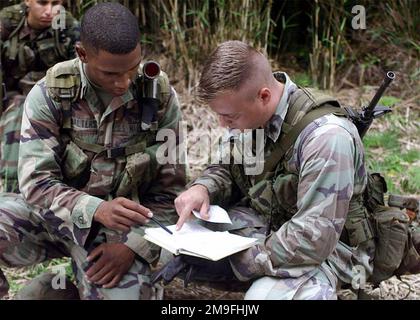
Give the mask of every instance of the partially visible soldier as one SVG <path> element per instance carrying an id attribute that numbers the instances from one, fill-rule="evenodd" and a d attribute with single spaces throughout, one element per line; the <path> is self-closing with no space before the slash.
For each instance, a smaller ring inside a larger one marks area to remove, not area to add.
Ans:
<path id="1" fill-rule="evenodd" d="M 0 191 L 11 192 L 18 192 L 17 171 L 17 165 L 21 120 L 24 100 L 27 94 L 35 83 L 44 76 L 47 69 L 60 61 L 71 59 L 75 57 L 75 43 L 79 40 L 80 30 L 78 21 L 72 17 L 70 13 L 64 12 L 62 5 L 63 0 L 25 0 L 24 3 L 7 7 L 0 11 L 1 55 L 2 78 L 5 90 L 1 94 L 0 108 Z"/>
<path id="2" fill-rule="evenodd" d="M 45 78 L 36 84 L 26 99 L 23 114 L 18 172 L 21 194 L 4 193 L 0 195 L 0 262 L 2 266 L 17 267 L 31 265 L 56 257 L 71 256 L 81 299 L 150 299 L 159 294 L 149 282 L 150 263 L 157 262 L 160 249 L 143 239 L 143 224 L 153 225 L 152 216 L 164 224 L 174 223 L 177 217 L 172 203 L 185 184 L 185 165 L 157 163 L 157 152 L 162 143 L 157 141 L 158 129 L 165 129 L 175 134 L 179 143 L 178 130 L 181 113 L 176 93 L 163 72 L 153 81 L 154 97 L 149 97 L 144 90 L 147 80 L 141 74 L 141 62 L 140 34 L 137 19 L 127 8 L 117 3 L 101 3 L 89 9 L 81 20 L 81 44 L 76 46 L 79 58 L 60 63 L 49 69 Z M 0 272 L 0 292 L 7 293 L 7 283 Z"/>

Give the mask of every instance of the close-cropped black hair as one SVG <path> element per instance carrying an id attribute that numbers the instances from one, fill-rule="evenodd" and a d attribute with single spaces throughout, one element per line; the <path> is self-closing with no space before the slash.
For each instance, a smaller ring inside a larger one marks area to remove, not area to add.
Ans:
<path id="1" fill-rule="evenodd" d="M 81 21 L 81 41 L 83 45 L 92 49 L 96 52 L 100 49 L 113 54 L 126 54 L 134 50 L 139 42 L 140 34 L 137 18 L 132 14 L 128 8 L 118 3 L 111 3 L 110 2 L 97 4 L 86 11 Z"/>

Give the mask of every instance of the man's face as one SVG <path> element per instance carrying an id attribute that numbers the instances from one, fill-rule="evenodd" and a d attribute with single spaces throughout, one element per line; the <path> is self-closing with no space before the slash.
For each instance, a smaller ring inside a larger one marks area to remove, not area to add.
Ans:
<path id="1" fill-rule="evenodd" d="M 62 0 L 25 0 L 25 3 L 28 8 L 28 21 L 30 26 L 35 29 L 42 29 L 50 27 L 52 23 L 53 18 L 58 14 L 58 10 L 62 4 Z"/>
<path id="2" fill-rule="evenodd" d="M 230 91 L 219 95 L 214 99 L 209 102 L 209 105 L 212 110 L 217 113 L 219 117 L 220 125 L 232 129 L 237 129 L 241 130 L 248 129 L 256 129 L 264 126 L 267 120 L 266 115 L 267 113 L 265 100 L 261 98 L 259 94 L 256 90 L 246 85 L 236 91 Z"/>
<path id="3" fill-rule="evenodd" d="M 86 71 L 89 78 L 95 84 L 114 96 L 121 96 L 128 90 L 132 82 L 136 77 L 138 68 L 141 60 L 141 53 L 140 44 L 138 44 L 136 48 L 131 52 L 126 54 L 114 54 L 101 50 L 94 52 L 91 49 L 83 50 L 78 49 L 79 56 L 84 63 L 86 63 Z"/>

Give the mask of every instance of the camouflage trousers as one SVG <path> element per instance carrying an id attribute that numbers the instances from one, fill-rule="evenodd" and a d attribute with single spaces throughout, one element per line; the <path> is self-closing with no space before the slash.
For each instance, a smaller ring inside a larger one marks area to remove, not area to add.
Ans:
<path id="1" fill-rule="evenodd" d="M 34 214 L 30 207 L 26 204 L 21 195 L 9 193 L 0 193 L 0 266 L 11 267 L 19 267 L 30 266 L 50 259 L 64 257 L 71 257 L 73 270 L 75 274 L 81 299 L 154 299 L 162 293 L 158 288 L 151 285 L 149 280 L 150 268 L 148 264 L 137 258 L 116 288 L 106 289 L 88 282 L 85 276 L 85 271 L 88 267 L 87 254 L 106 239 L 104 233 L 110 231 L 103 228 L 99 231 L 98 235 L 87 249 L 81 247 L 70 241 L 53 235 L 40 217 Z M 7 281 L 0 269 L 0 297 L 6 294 L 8 290 Z"/>
<path id="2" fill-rule="evenodd" d="M 337 300 L 337 293 L 336 291 L 338 280 L 336 276 L 332 271 L 327 264 L 323 263 L 322 265 L 307 274 L 297 278 L 286 278 L 284 279 L 272 277 L 263 277 L 256 280 L 247 291 L 244 299 L 247 300 Z"/>
<path id="3" fill-rule="evenodd" d="M 17 170 L 19 149 L 21 122 L 23 111 L 23 107 L 26 96 L 18 94 L 15 94 L 8 98 L 8 103 L 0 118 L 0 192 L 19 192 L 17 176 Z"/>

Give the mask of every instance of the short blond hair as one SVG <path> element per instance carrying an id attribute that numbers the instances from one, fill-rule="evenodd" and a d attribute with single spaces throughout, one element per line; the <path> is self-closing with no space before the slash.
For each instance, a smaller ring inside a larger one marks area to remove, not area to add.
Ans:
<path id="1" fill-rule="evenodd" d="M 229 91 L 233 91 L 237 90 L 248 80 L 255 69 L 255 61 L 257 56 L 261 56 L 261 53 L 246 43 L 239 41 L 226 41 L 219 45 L 211 54 L 204 65 L 197 91 L 199 100 L 203 102 L 208 102 L 212 100 L 222 93 Z"/>

